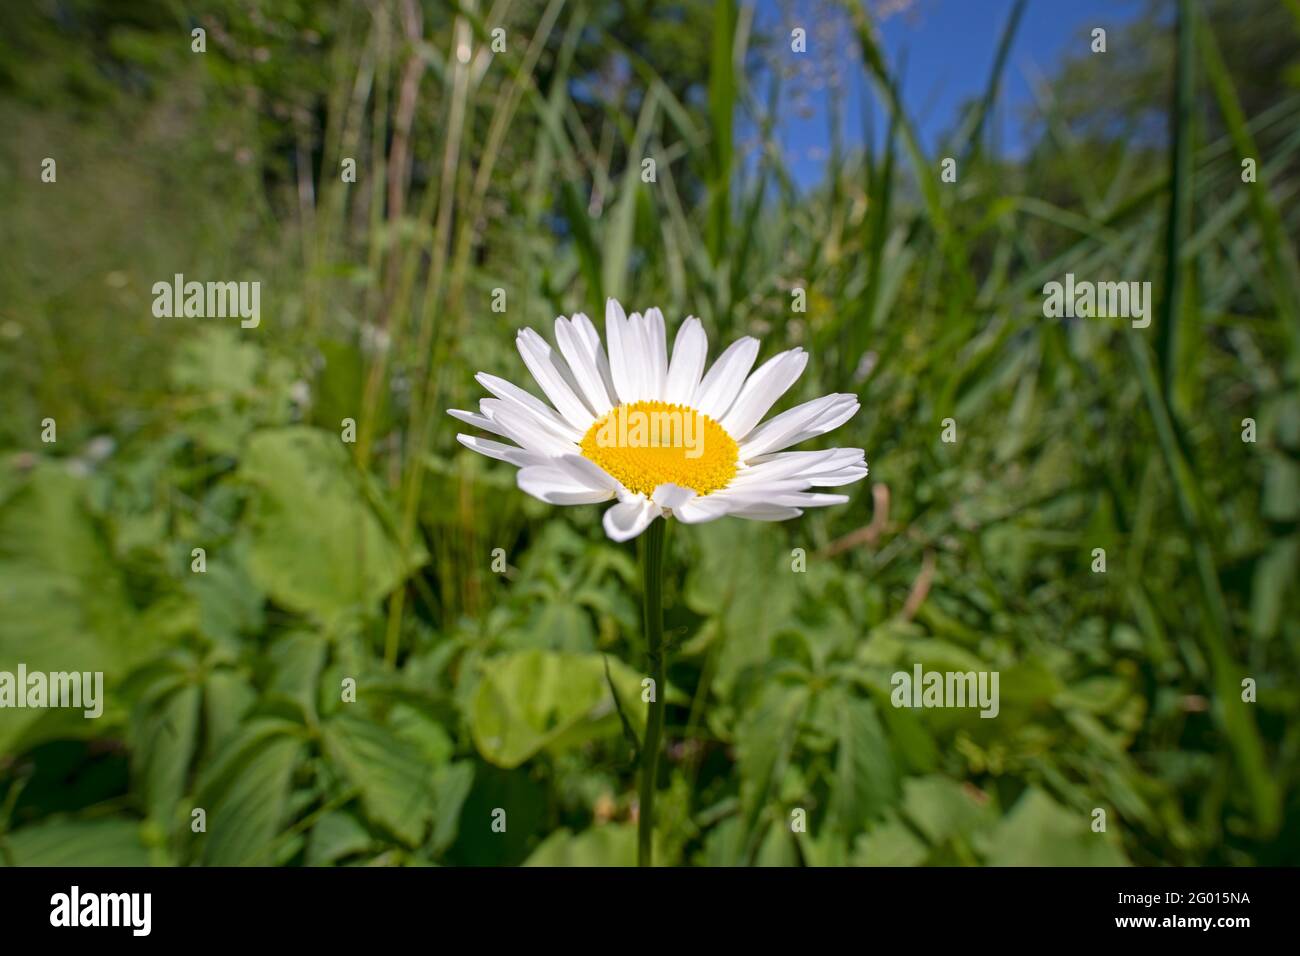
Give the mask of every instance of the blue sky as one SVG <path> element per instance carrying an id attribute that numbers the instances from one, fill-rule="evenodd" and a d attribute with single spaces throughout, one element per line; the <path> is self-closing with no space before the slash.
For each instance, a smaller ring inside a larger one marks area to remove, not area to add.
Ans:
<path id="1" fill-rule="evenodd" d="M 891 69 L 904 65 L 902 84 L 904 102 L 928 152 L 934 148 L 941 133 L 955 123 L 961 104 L 984 93 L 1001 34 L 1013 6 L 1013 0 L 912 0 L 908 9 L 879 21 L 879 31 Z M 1087 52 L 1091 28 L 1106 27 L 1109 46 L 1122 38 L 1123 26 L 1144 8 L 1143 0 L 1028 0 L 1002 79 L 1001 106 L 993 120 L 1004 152 L 1016 156 L 1024 147 L 1023 113 L 1035 103 L 1029 78 L 1035 74 L 1049 77 L 1067 54 Z M 790 30 L 799 25 L 808 30 L 808 57 L 817 57 L 816 70 L 835 61 L 846 73 L 844 140 L 851 147 L 863 144 L 864 99 L 871 104 L 879 142 L 888 121 L 857 62 L 856 45 L 847 31 L 836 30 L 831 37 L 817 35 L 815 19 L 830 4 L 802 1 L 758 0 L 756 16 L 758 26 L 789 45 Z M 803 186 L 818 182 L 830 140 L 829 99 L 824 89 L 812 91 L 806 100 L 808 115 L 799 116 L 785 104 L 778 133 L 797 181 Z"/>

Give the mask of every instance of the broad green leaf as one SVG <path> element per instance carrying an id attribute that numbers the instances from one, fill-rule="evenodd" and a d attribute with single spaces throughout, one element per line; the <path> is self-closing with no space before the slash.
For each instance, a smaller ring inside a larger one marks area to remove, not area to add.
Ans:
<path id="1" fill-rule="evenodd" d="M 249 440 L 238 475 L 253 488 L 248 517 L 251 539 L 250 569 L 254 579 L 275 601 L 286 607 L 330 622 L 349 610 L 370 608 L 425 560 L 422 552 L 415 552 L 404 563 L 396 542 L 366 498 L 339 437 L 303 426 L 258 432 Z"/>
<path id="2" fill-rule="evenodd" d="M 631 824 L 611 825 L 593 827 L 576 835 L 566 829 L 558 830 L 543 841 L 525 862 L 525 866 L 562 867 L 566 866 L 591 867 L 636 866 L 637 828 Z"/>
<path id="3" fill-rule="evenodd" d="M 576 652 L 587 652 L 596 650 L 596 640 L 590 614 L 583 608 L 571 603 L 546 603 L 538 606 L 535 614 L 518 629 L 513 629 L 505 636 L 511 646 L 522 649 L 534 647 L 549 650 Z"/>
<path id="4" fill-rule="evenodd" d="M 441 768 L 436 772 L 433 787 L 433 828 L 428 845 L 430 852 L 436 856 L 452 845 L 458 834 L 463 807 L 472 787 L 474 775 L 474 764 L 468 760 L 462 760 Z"/>
<path id="5" fill-rule="evenodd" d="M 312 828 L 307 844 L 306 863 L 311 866 L 329 865 L 346 856 L 365 852 L 372 847 L 374 840 L 361 821 L 349 812 L 333 811 L 323 815 Z"/>
<path id="6" fill-rule="evenodd" d="M 301 728 L 286 721 L 262 718 L 247 724 L 206 769 L 197 790 L 196 805 L 206 810 L 207 827 L 201 860 L 207 865 L 229 866 L 244 865 L 272 865 L 278 861 L 272 846 L 288 817 L 291 778 L 302 752 Z"/>
<path id="7" fill-rule="evenodd" d="M 432 810 L 433 766 L 417 744 L 399 735 L 391 729 L 361 715 L 355 715 L 345 710 L 327 723 L 324 737 L 326 753 L 359 792 L 363 809 L 371 821 L 389 830 L 412 847 L 421 841 Z"/>
<path id="8" fill-rule="evenodd" d="M 235 648 L 242 634 L 257 634 L 264 626 L 264 595 L 251 578 L 247 570 L 245 549 L 241 546 L 229 546 L 225 549 L 208 553 L 206 573 L 188 575 L 185 588 L 196 598 L 201 632 L 209 638 Z"/>
<path id="9" fill-rule="evenodd" d="M 219 454 L 236 455 L 240 445 L 256 423 L 252 408 L 259 399 L 258 386 L 264 362 L 262 350 L 229 328 L 209 327 L 185 341 L 172 363 L 170 373 L 171 384 L 180 391 L 198 396 L 200 400 L 189 409 L 184 420 L 184 429 L 208 449 Z"/>
<path id="10" fill-rule="evenodd" d="M 855 841 L 852 861 L 854 866 L 918 866 L 925 862 L 929 852 L 924 842 L 894 814 L 885 819 Z"/>
<path id="11" fill-rule="evenodd" d="M 685 604 L 696 613 L 716 618 L 722 643 L 718 650 L 716 689 L 726 697 L 741 672 L 770 660 L 771 639 L 792 620 L 799 596 L 794 575 L 789 573 L 789 550 L 764 526 L 748 521 L 720 521 L 692 528 L 692 537 L 701 551 L 688 576 L 684 592 Z"/>
<path id="12" fill-rule="evenodd" d="M 319 679 L 328 653 L 328 644 L 322 634 L 309 631 L 294 631 L 278 637 L 270 646 L 267 653 L 273 668 L 267 689 L 268 693 L 283 694 L 301 705 L 305 713 L 312 714 L 316 712 Z"/>
<path id="13" fill-rule="evenodd" d="M 476 746 L 485 759 L 504 768 L 515 767 L 545 748 L 556 752 L 596 736 L 622 732 L 612 695 L 606 682 L 603 656 L 529 650 L 504 655 L 487 661 L 470 708 L 471 729 Z M 630 719 L 639 731 L 644 724 L 645 708 L 641 701 L 641 676 L 619 661 L 610 661 L 610 671 Z"/>
<path id="14" fill-rule="evenodd" d="M 144 712 L 133 721 L 132 738 L 133 766 L 150 816 L 168 827 L 174 822 L 173 814 L 185 791 L 190 767 L 196 747 L 202 698 L 202 689 L 194 684 L 182 684 L 166 692 L 159 700 L 146 702 Z"/>
<path id="15" fill-rule="evenodd" d="M 1067 810 L 1040 789 L 1030 787 L 997 826 L 976 841 L 976 845 L 984 854 L 989 866 L 1123 866 L 1128 862 L 1113 833 L 1092 832 L 1090 814 Z M 1112 830 L 1117 822 L 1112 815 L 1108 822 Z"/>
<path id="16" fill-rule="evenodd" d="M 52 819 L 10 833 L 0 841 L 0 865 L 10 864 L 22 867 L 80 867 L 149 866 L 151 861 L 148 851 L 141 841 L 139 824 L 121 819 L 88 820 Z"/>
<path id="17" fill-rule="evenodd" d="M 141 656 L 140 631 L 126 596 L 122 576 L 98 528 L 84 506 L 85 484 L 54 463 L 41 463 L 16 487 L 0 509 L 0 668 L 13 673 L 21 662 L 29 672 L 103 672 L 105 704 L 112 703 L 111 688 Z M 22 742 L 29 746 L 54 736 L 90 736 L 101 721 L 84 717 L 84 709 L 38 709 L 7 707 L 0 710 L 0 753 L 12 753 L 29 727 L 34 735 Z"/>
<path id="18" fill-rule="evenodd" d="M 902 813 L 931 844 L 939 844 L 954 835 L 968 834 L 994 821 L 997 817 L 989 803 L 981 804 L 956 781 L 939 775 L 907 779 L 903 786 Z"/>
<path id="19" fill-rule="evenodd" d="M 888 741 L 873 702 L 868 698 L 845 697 L 834 706 L 838 716 L 834 785 L 831 798 L 831 813 L 844 833 L 852 835 L 859 832 L 897 799 L 899 787 L 897 772 Z"/>
<path id="20" fill-rule="evenodd" d="M 737 726 L 735 743 L 740 780 L 742 816 L 748 837 L 752 837 L 762 812 L 779 777 L 788 761 L 797 735 L 798 724 L 808 704 L 808 689 L 802 686 L 790 686 L 774 683 L 765 687 L 757 704 L 748 710 Z"/>
<path id="21" fill-rule="evenodd" d="M 699 865 L 710 867 L 734 867 L 743 856 L 745 836 L 743 822 L 734 815 L 726 818 L 708 831 L 705 837 L 703 849 L 697 861 Z"/>
<path id="22" fill-rule="evenodd" d="M 236 396 L 252 392 L 255 387 L 262 354 L 259 348 L 230 329 L 210 327 L 183 341 L 169 369 L 171 382 L 177 389 L 215 396 Z"/>
<path id="23" fill-rule="evenodd" d="M 426 763 L 435 768 L 440 768 L 450 760 L 455 750 L 455 745 L 443 724 L 433 715 L 411 704 L 400 702 L 393 705 L 386 714 L 385 722 L 396 733 L 417 747 Z"/>
<path id="24" fill-rule="evenodd" d="M 221 669 L 209 674 L 203 685 L 204 702 L 203 711 L 205 729 L 203 759 L 206 763 L 222 753 L 223 749 L 238 733 L 242 719 L 256 701 L 256 692 L 243 675 L 232 670 Z"/>

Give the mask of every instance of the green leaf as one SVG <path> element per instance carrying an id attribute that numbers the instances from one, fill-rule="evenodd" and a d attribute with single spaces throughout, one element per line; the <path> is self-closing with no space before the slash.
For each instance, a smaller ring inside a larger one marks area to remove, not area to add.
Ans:
<path id="1" fill-rule="evenodd" d="M 223 550 L 209 555 L 206 573 L 187 575 L 186 588 L 197 601 L 200 629 L 204 636 L 231 646 L 236 646 L 242 634 L 258 633 L 264 626 L 263 604 L 265 596 L 250 577 L 245 562 L 244 547 L 228 544 Z"/>
<path id="2" fill-rule="evenodd" d="M 442 768 L 435 774 L 433 800 L 433 830 L 428 844 L 431 854 L 438 855 L 454 843 L 458 835 L 462 810 L 472 787 L 474 775 L 474 764 L 468 760 L 456 762 Z"/>
<path id="3" fill-rule="evenodd" d="M 299 703 L 307 714 L 316 714 L 317 705 L 318 683 L 328 652 L 328 643 L 320 633 L 306 631 L 293 631 L 276 638 L 266 652 L 273 669 L 267 688 L 268 694 L 281 694 Z"/>
<path id="4" fill-rule="evenodd" d="M 182 684 L 164 692 L 160 699 L 148 703 L 145 710 L 133 721 L 131 737 L 133 764 L 149 815 L 166 826 L 172 824 L 174 812 L 185 791 L 190 767 L 196 747 L 202 698 L 202 689 L 194 684 Z M 159 684 L 174 685 L 176 678 L 164 678 Z"/>
<path id="5" fill-rule="evenodd" d="M 476 745 L 486 760 L 505 768 L 517 766 L 545 748 L 556 752 L 601 735 L 620 732 L 620 725 L 601 656 L 529 650 L 501 656 L 488 661 L 470 707 L 471 730 Z M 640 701 L 640 675 L 616 660 L 610 670 L 624 702 Z M 629 706 L 629 717 L 641 730 L 645 717 L 645 707 Z"/>
<path id="6" fill-rule="evenodd" d="M 203 760 L 208 761 L 220 754 L 225 746 L 238 734 L 242 719 L 256 701 L 256 692 L 243 675 L 235 671 L 222 669 L 209 674 L 203 685 L 205 738 Z"/>
<path id="7" fill-rule="evenodd" d="M 142 656 L 141 632 L 126 596 L 121 572 L 84 504 L 85 483 L 55 464 L 40 463 L 0 506 L 0 624 L 0 667 L 13 672 L 21 662 L 29 672 L 103 672 L 106 691 Z M 0 753 L 13 753 L 29 727 L 35 735 L 22 741 L 27 747 L 53 736 L 87 736 L 95 733 L 98 720 L 85 718 L 83 709 L 46 710 L 8 707 L 0 710 Z"/>
<path id="8" fill-rule="evenodd" d="M 206 769 L 199 785 L 196 805 L 207 810 L 207 836 L 202 855 L 203 864 L 216 866 L 269 865 L 277 863 L 270 846 L 288 817 L 291 777 L 303 749 L 299 726 L 286 721 L 262 718 L 248 723 Z"/>
<path id="9" fill-rule="evenodd" d="M 259 381 L 264 363 L 261 349 L 227 328 L 209 327 L 183 343 L 169 369 L 172 386 L 178 390 L 199 396 L 201 400 L 186 413 L 184 429 L 208 449 L 219 454 L 234 455 L 256 422 L 249 410 L 259 399 Z"/>
<path id="10" fill-rule="evenodd" d="M 902 810 L 907 819 L 933 844 L 939 844 L 956 835 L 966 835 L 990 823 L 996 818 L 988 804 L 979 804 L 957 781 L 939 775 L 908 779 L 903 786 Z"/>
<path id="11" fill-rule="evenodd" d="M 891 814 L 886 820 L 873 827 L 869 832 L 858 837 L 854 845 L 853 866 L 918 866 L 926 860 L 929 851 L 924 842 L 920 839 L 895 815 Z"/>
<path id="12" fill-rule="evenodd" d="M 140 826 L 133 821 L 117 819 L 92 820 L 54 819 L 26 827 L 9 834 L 0 843 L 0 863 L 23 867 L 47 867 L 64 866 L 87 867 L 150 866 L 150 856 L 140 837 Z"/>
<path id="13" fill-rule="evenodd" d="M 594 867 L 636 866 L 636 827 L 630 824 L 598 826 L 575 835 L 567 829 L 562 829 L 550 835 L 529 857 L 522 865 L 553 867 L 561 866 Z"/>
<path id="14" fill-rule="evenodd" d="M 792 620 L 799 596 L 794 575 L 788 573 L 789 552 L 768 528 L 748 521 L 716 522 L 694 528 L 692 537 L 701 552 L 687 579 L 683 598 L 691 611 L 717 619 L 723 644 L 719 647 L 715 687 L 719 696 L 728 696 L 742 670 L 762 665 L 771 658 L 771 639 Z"/>
<path id="15" fill-rule="evenodd" d="M 1291 584 L 1300 576 L 1300 537 L 1293 536 L 1273 543 L 1257 562 L 1252 583 L 1250 612 L 1251 634 L 1258 639 L 1272 638 L 1277 632 L 1282 621 L 1284 598 Z"/>
<path id="16" fill-rule="evenodd" d="M 229 329 L 210 327 L 183 341 L 169 369 L 172 385 L 179 390 L 203 393 L 212 396 L 236 396 L 253 392 L 256 386 L 257 375 L 261 362 L 261 351 L 256 345 L 241 339 L 237 333 Z"/>
<path id="17" fill-rule="evenodd" d="M 779 821 L 775 821 L 768 828 L 755 860 L 757 867 L 786 867 L 797 866 L 799 862 L 798 849 L 795 837 L 789 826 Z"/>
<path id="18" fill-rule="evenodd" d="M 432 810 L 433 765 L 417 744 L 367 717 L 345 712 L 334 717 L 327 725 L 324 738 L 326 752 L 348 780 L 358 789 L 363 809 L 371 821 L 386 828 L 412 847 L 421 841 Z"/>
<path id="19" fill-rule="evenodd" d="M 349 812 L 333 811 L 323 815 L 312 828 L 307 845 L 306 864 L 313 866 L 329 865 L 347 856 L 368 851 L 373 846 L 374 840 L 361 821 Z"/>
<path id="20" fill-rule="evenodd" d="M 757 705 L 749 710 L 736 728 L 735 743 L 741 782 L 741 805 L 745 831 L 752 838 L 769 795 L 787 764 L 797 735 L 798 725 L 808 703 L 807 687 L 770 684 L 764 689 Z"/>
<path id="21" fill-rule="evenodd" d="M 838 715 L 835 781 L 831 798 L 831 815 L 845 834 L 853 834 L 860 831 L 897 799 L 899 790 L 897 772 L 889 744 L 874 704 L 870 699 L 846 697 L 834 707 Z"/>
<path id="22" fill-rule="evenodd" d="M 273 599 L 285 607 L 329 621 L 350 610 L 371 607 L 425 560 L 423 552 L 415 552 L 404 562 L 396 542 L 366 498 L 339 437 L 303 426 L 258 432 L 249 440 L 239 474 L 254 489 L 247 519 L 251 530 L 250 570 L 255 580 Z"/>
<path id="23" fill-rule="evenodd" d="M 421 753 L 424 760 L 433 768 L 442 768 L 451 758 L 456 747 L 444 726 L 435 716 L 412 704 L 398 701 L 388 711 L 385 722 L 397 734 L 415 745 Z"/>
<path id="24" fill-rule="evenodd" d="M 505 638 L 513 648 L 532 648 L 576 652 L 588 652 L 596 649 L 596 637 L 590 614 L 583 608 L 574 604 L 557 602 L 538 605 L 535 612 L 521 628 L 508 632 Z"/>
<path id="25" fill-rule="evenodd" d="M 1128 862 L 1114 835 L 1091 831 L 1091 815 L 1081 812 L 1067 810 L 1041 790 L 1031 787 L 1022 796 L 1010 812 L 993 830 L 977 841 L 976 845 L 985 855 L 988 866 L 1126 866 Z"/>

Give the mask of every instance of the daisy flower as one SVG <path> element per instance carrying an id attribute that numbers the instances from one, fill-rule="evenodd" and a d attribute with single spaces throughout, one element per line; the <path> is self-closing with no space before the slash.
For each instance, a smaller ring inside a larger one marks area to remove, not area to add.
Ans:
<path id="1" fill-rule="evenodd" d="M 494 397 L 481 400 L 479 412 L 449 411 L 456 418 L 515 444 L 460 433 L 458 440 L 473 450 L 517 466 L 519 488 L 551 504 L 584 504 L 615 500 L 602 519 L 606 533 L 621 542 L 648 531 L 640 547 L 646 655 L 650 677 L 646 729 L 639 748 L 637 861 L 642 866 L 652 865 L 655 783 L 664 724 L 667 655 L 663 625 L 664 523 L 654 521 L 661 516 L 696 524 L 729 515 L 756 520 L 782 520 L 799 516 L 804 508 L 846 503 L 847 496 L 812 492 L 809 488 L 845 485 L 867 476 L 863 450 L 785 451 L 846 422 L 860 407 L 854 394 L 830 394 L 761 421 L 804 371 L 809 356 L 798 348 L 778 354 L 751 373 L 760 348 L 758 340 L 746 336 L 729 345 L 706 373 L 707 337 L 698 318 L 683 321 L 669 357 L 664 318 L 657 308 L 628 316 L 613 298 L 606 307 L 607 352 L 591 322 L 583 313 L 555 319 L 556 351 L 533 329 L 521 330 L 516 343 L 526 366 L 551 404 L 500 378 L 481 372 L 476 378 Z"/>
<path id="2" fill-rule="evenodd" d="M 472 450 L 517 466 L 520 489 L 550 504 L 571 505 L 616 501 L 602 516 L 607 535 L 618 542 L 637 537 L 660 515 L 698 524 L 728 515 L 773 522 L 799 516 L 803 509 L 845 503 L 846 495 L 813 492 L 808 489 L 846 485 L 868 474 L 863 449 L 785 450 L 838 427 L 854 415 L 860 406 L 855 394 L 832 394 L 798 405 L 763 422 L 764 416 L 799 378 L 809 355 L 799 347 L 776 355 L 752 371 L 761 344 L 747 335 L 728 346 L 706 372 L 707 336 L 699 319 L 690 316 L 680 325 L 669 357 L 664 318 L 658 308 L 627 316 L 618 302 L 610 298 L 606 308 L 606 351 L 592 322 L 581 313 L 555 320 L 555 349 L 532 328 L 519 332 L 517 350 L 549 403 L 505 380 L 482 372 L 475 377 L 493 397 L 481 400 L 479 412 L 450 410 L 456 418 L 514 444 L 461 433 L 457 439 Z"/>

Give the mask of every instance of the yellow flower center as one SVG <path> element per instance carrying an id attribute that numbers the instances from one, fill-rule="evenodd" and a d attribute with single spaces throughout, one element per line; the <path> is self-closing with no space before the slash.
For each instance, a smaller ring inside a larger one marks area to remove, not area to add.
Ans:
<path id="1" fill-rule="evenodd" d="M 659 484 L 670 483 L 692 489 L 702 496 L 725 487 L 736 473 L 738 460 L 738 445 L 717 422 L 708 416 L 686 406 L 658 401 L 640 401 L 614 408 L 592 425 L 581 441 L 581 454 L 619 480 L 629 491 L 649 496 Z"/>

